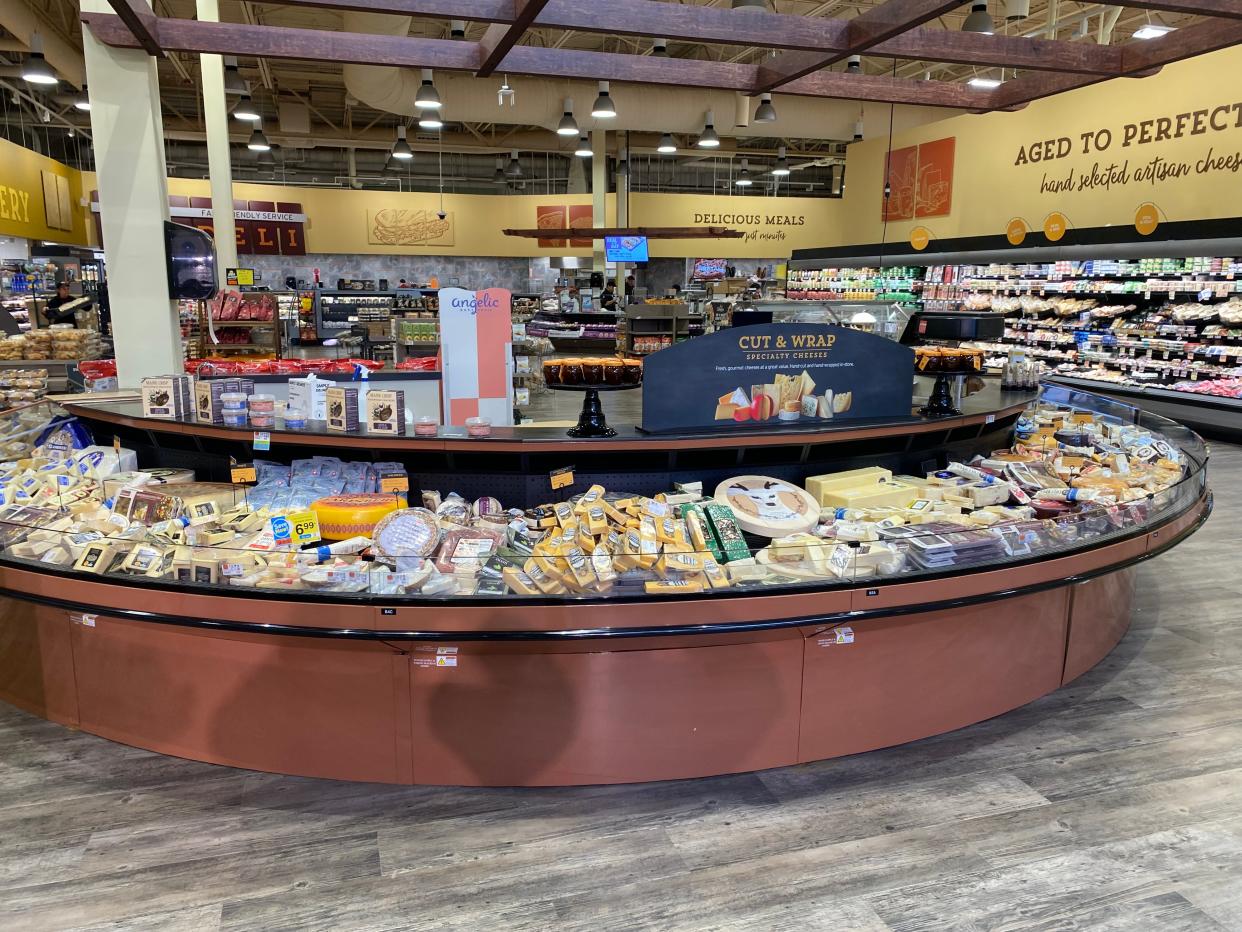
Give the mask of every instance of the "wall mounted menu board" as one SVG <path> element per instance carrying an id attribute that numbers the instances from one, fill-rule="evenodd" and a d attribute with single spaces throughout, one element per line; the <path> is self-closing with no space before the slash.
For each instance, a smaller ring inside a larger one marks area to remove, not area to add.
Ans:
<path id="1" fill-rule="evenodd" d="M 642 429 L 649 432 L 698 428 L 767 429 L 844 419 L 878 419 L 911 416 L 914 363 L 914 351 L 882 337 L 832 325 L 781 323 L 731 328 L 681 343 L 648 356 L 644 364 Z"/>

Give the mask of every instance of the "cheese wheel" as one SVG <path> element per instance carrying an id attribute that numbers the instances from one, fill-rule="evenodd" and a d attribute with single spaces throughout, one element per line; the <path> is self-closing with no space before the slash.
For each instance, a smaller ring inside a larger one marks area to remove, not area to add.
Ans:
<path id="1" fill-rule="evenodd" d="M 434 552 L 440 541 L 440 530 L 437 516 L 425 508 L 411 508 L 387 516 L 375 527 L 373 536 L 375 552 L 381 556 L 402 557 L 428 557 Z"/>
<path id="2" fill-rule="evenodd" d="M 718 485 L 715 491 L 715 501 L 731 509 L 738 524 L 747 533 L 774 538 L 812 530 L 818 524 L 820 504 L 809 492 L 786 481 L 770 477 L 748 475 L 728 479 Z"/>
<path id="3" fill-rule="evenodd" d="M 344 540 L 357 536 L 370 536 L 375 525 L 384 517 L 400 508 L 404 503 L 396 495 L 371 493 L 362 494 L 330 496 L 315 501 L 310 508 L 316 513 L 319 523 L 321 537 L 326 540 Z"/>

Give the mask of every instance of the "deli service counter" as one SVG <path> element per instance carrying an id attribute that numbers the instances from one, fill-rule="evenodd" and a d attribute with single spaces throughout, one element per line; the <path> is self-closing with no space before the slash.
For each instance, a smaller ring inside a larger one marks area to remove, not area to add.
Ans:
<path id="1" fill-rule="evenodd" d="M 619 424 L 613 437 L 571 440 L 560 430 L 494 428 L 486 438 L 443 427 L 435 437 L 395 437 L 307 428 L 270 430 L 270 450 L 255 451 L 253 430 L 143 415 L 137 403 L 43 403 L 0 414 L 4 505 L 0 523 L 0 699 L 53 721 L 136 747 L 221 765 L 342 780 L 487 786 L 575 785 L 688 778 L 785 766 L 900 744 L 984 721 L 1060 688 L 1097 664 L 1129 629 L 1136 565 L 1173 547 L 1205 522 L 1212 508 L 1203 441 L 1178 424 L 1066 387 L 1004 393 L 993 385 L 965 398 L 957 416 L 739 421 L 714 429 L 650 432 Z M 757 385 L 712 405 L 736 411 L 763 391 Z"/>

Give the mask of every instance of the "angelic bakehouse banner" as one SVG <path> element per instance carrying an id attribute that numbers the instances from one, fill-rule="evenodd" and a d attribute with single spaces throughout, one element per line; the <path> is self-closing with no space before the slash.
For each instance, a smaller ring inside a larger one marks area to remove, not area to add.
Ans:
<path id="1" fill-rule="evenodd" d="M 650 355 L 644 362 L 642 429 L 649 432 L 716 427 L 740 431 L 831 424 L 834 420 L 911 418 L 914 362 L 914 351 L 888 339 L 847 328 L 821 324 L 780 323 L 730 328 L 678 344 Z"/>

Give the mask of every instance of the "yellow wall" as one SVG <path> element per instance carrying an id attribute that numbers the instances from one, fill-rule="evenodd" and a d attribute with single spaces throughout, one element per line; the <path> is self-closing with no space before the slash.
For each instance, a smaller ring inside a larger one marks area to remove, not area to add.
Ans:
<path id="1" fill-rule="evenodd" d="M 1159 207 L 1162 222 L 1242 217 L 1242 50 L 1241 46 L 1167 66 L 1158 74 L 1144 79 L 1117 79 L 1036 102 L 1017 112 L 959 116 L 896 135 L 893 148 L 956 136 L 955 175 L 952 212 L 947 216 L 888 223 L 887 242 L 908 242 L 912 228 L 924 225 L 935 239 L 981 235 L 1003 235 L 1011 219 L 1023 218 L 1030 229 L 1040 230 L 1051 211 L 1063 212 L 1072 227 L 1133 225 L 1138 207 L 1149 200 Z M 850 146 L 845 204 L 851 222 L 848 230 L 828 229 L 822 246 L 880 242 L 882 234 L 881 205 L 887 139 L 874 139 Z M 1153 183 L 1138 176 L 1155 159 L 1159 165 L 1185 164 L 1186 174 Z M 1129 176 L 1105 186 L 1082 186 L 1095 167 L 1105 172 L 1111 165 Z M 1052 153 L 1069 148 L 1066 157 L 1031 162 L 1031 147 L 1052 140 Z M 1236 159 L 1233 170 L 1200 171 L 1208 154 Z M 1168 136 L 1175 134 L 1178 114 L 1184 114 L 1181 137 L 1156 141 L 1160 118 L 1168 118 Z M 1072 190 L 1040 192 L 1043 181 L 1069 179 Z M 1111 145 L 1099 152 L 1094 146 L 1099 131 L 1112 132 Z M 1146 120 L 1151 141 L 1140 145 Z M 1194 112 L 1204 111 L 1195 134 Z M 1084 132 L 1092 148 L 1084 155 Z M 1134 137 L 1125 145 L 1128 125 Z"/>
<path id="2" fill-rule="evenodd" d="M 81 174 L 74 169 L 0 138 L 0 234 L 17 236 L 37 241 L 45 240 L 84 246 L 89 244 L 88 223 L 88 210 L 80 205 L 83 191 Z M 44 196 L 44 172 L 64 178 L 68 181 L 68 208 L 67 228 L 54 228 L 48 225 Z"/>

